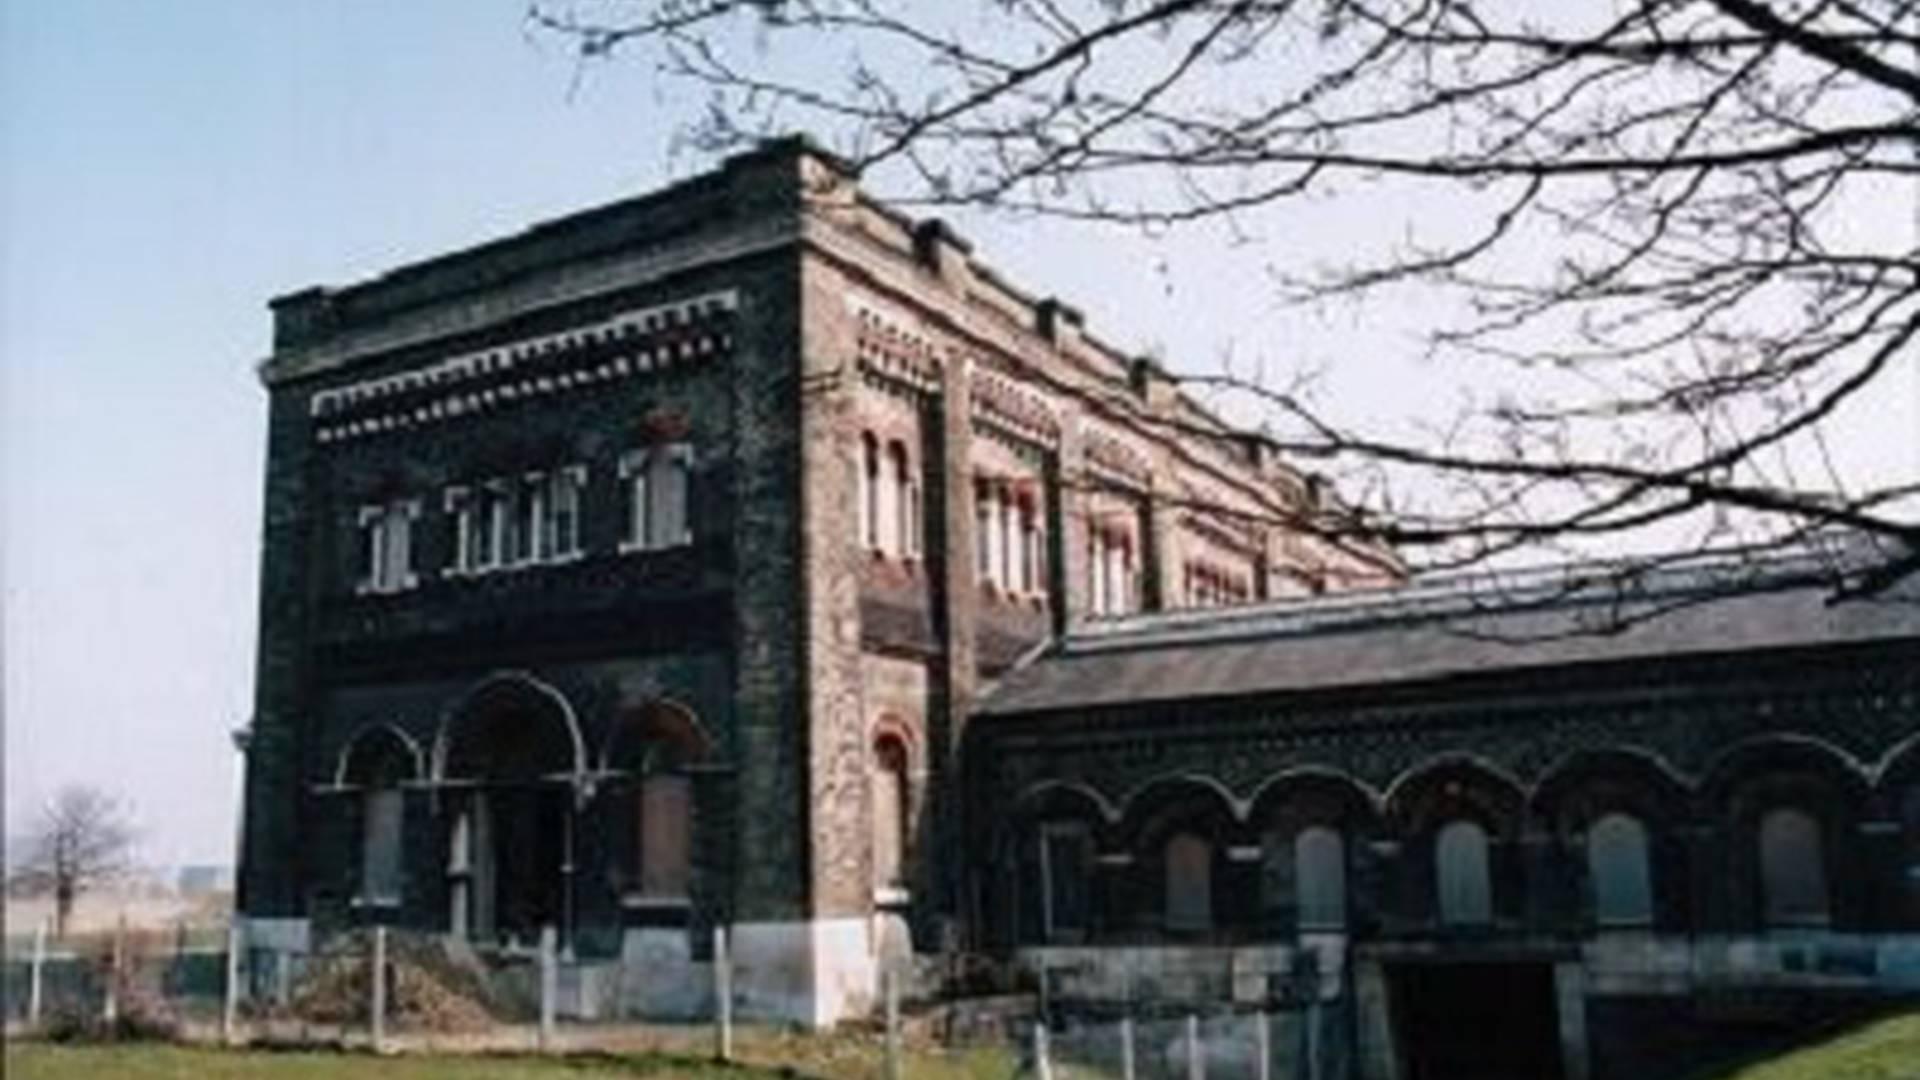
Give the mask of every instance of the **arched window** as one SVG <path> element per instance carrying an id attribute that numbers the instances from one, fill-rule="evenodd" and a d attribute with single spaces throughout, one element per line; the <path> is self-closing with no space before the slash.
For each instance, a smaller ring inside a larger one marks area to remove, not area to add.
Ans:
<path id="1" fill-rule="evenodd" d="M 1610 813 L 1593 822 L 1587 833 L 1588 870 L 1593 892 L 1595 917 L 1600 926 L 1646 926 L 1653 918 L 1648 839 L 1645 827 L 1635 818 L 1622 813 Z"/>
<path id="2" fill-rule="evenodd" d="M 1083 821 L 1050 821 L 1039 825 L 1039 894 L 1044 939 L 1050 942 L 1072 942 L 1084 940 L 1089 921 L 1089 878 L 1093 860 L 1090 831 Z"/>
<path id="3" fill-rule="evenodd" d="M 631 801 L 631 837 L 625 871 L 627 897 L 634 900 L 684 902 L 690 891 L 692 863 L 693 785 L 687 769 L 706 754 L 706 742 L 691 715 L 678 706 L 661 703 L 649 706 L 621 724 L 609 748 L 608 763 L 617 773 L 626 775 Z"/>
<path id="4" fill-rule="evenodd" d="M 1212 929 L 1211 879 L 1212 849 L 1206 840 L 1194 834 L 1182 832 L 1174 835 L 1167 842 L 1165 852 L 1165 924 L 1168 931 L 1197 932 Z"/>
<path id="5" fill-rule="evenodd" d="M 1441 922 L 1446 925 L 1483 925 L 1490 922 L 1492 911 L 1488 839 L 1483 827 L 1471 821 L 1455 820 L 1444 825 L 1437 834 L 1435 844 L 1438 907 Z"/>
<path id="6" fill-rule="evenodd" d="M 873 749 L 872 782 L 873 821 L 872 839 L 874 887 L 883 889 L 904 887 L 905 881 L 910 792 L 907 747 L 897 735 L 883 735 L 875 741 Z"/>
<path id="7" fill-rule="evenodd" d="M 885 531 L 886 542 L 891 545 L 895 554 L 905 557 L 916 554 L 919 547 L 916 534 L 917 526 L 916 487 L 907 450 L 903 444 L 897 441 L 889 444 L 890 491 L 889 526 Z"/>
<path id="8" fill-rule="evenodd" d="M 858 523 L 860 544 L 869 549 L 877 549 L 880 545 L 880 457 L 878 440 L 870 433 L 861 433 L 862 452 L 859 476 L 859 492 Z"/>
<path id="9" fill-rule="evenodd" d="M 1295 880 L 1298 902 L 1298 925 L 1301 930 L 1336 930 L 1345 927 L 1346 905 L 1346 870 L 1343 838 L 1336 829 L 1326 826 L 1310 826 L 1296 835 L 1294 848 Z"/>
<path id="10" fill-rule="evenodd" d="M 618 469 L 628 496 L 626 535 L 620 545 L 622 551 L 651 550 L 682 546 L 692 542 L 688 505 L 691 482 L 692 448 L 684 442 L 658 445 L 623 455 Z"/>
<path id="11" fill-rule="evenodd" d="M 360 844 L 358 901 L 363 904 L 392 905 L 400 903 L 402 894 L 404 800 L 401 783 L 415 774 L 410 748 L 390 729 L 376 727 L 355 738 L 342 763 L 341 780 L 358 789 L 360 804 Z"/>
<path id="12" fill-rule="evenodd" d="M 1760 874 L 1766 920 L 1770 925 L 1826 925 L 1829 920 L 1829 899 L 1819 823 L 1809 814 L 1796 808 L 1776 808 L 1763 815 L 1759 825 Z"/>
<path id="13" fill-rule="evenodd" d="M 975 541 L 977 560 L 977 577 L 982 584 L 989 583 L 993 580 L 993 564 L 992 560 L 993 540 L 991 527 L 992 513 L 990 504 L 991 490 L 989 483 L 985 478 L 976 478 L 974 486 L 974 511 Z"/>

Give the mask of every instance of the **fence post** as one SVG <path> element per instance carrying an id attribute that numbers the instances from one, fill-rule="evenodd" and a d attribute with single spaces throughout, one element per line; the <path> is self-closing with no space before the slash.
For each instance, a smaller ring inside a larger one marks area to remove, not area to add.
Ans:
<path id="1" fill-rule="evenodd" d="M 885 1080 L 901 1080 L 901 1045 L 898 974 L 894 962 L 885 962 L 882 969 L 886 1029 L 885 1048 Z"/>
<path id="2" fill-rule="evenodd" d="M 1120 1022 L 1121 1056 L 1121 1072 L 1122 1080 L 1136 1080 L 1134 1019 L 1129 1005 L 1129 1011 L 1123 1015 Z"/>
<path id="3" fill-rule="evenodd" d="M 1050 1060 L 1049 1034 L 1045 1021 L 1041 1020 L 1035 1023 L 1033 1030 L 1034 1075 L 1037 1080 L 1052 1080 Z"/>
<path id="4" fill-rule="evenodd" d="M 386 977 L 387 929 L 383 926 L 375 926 L 373 936 L 371 974 L 370 1029 L 372 1049 L 377 1053 L 382 1051 L 385 1039 L 385 1019 L 387 990 Z"/>
<path id="5" fill-rule="evenodd" d="M 273 954 L 274 958 L 274 980 L 273 995 L 275 1004 L 284 1009 L 291 1004 L 292 988 L 292 954 L 290 950 L 276 949 Z"/>
<path id="6" fill-rule="evenodd" d="M 732 1008 L 731 975 L 728 932 L 724 925 L 716 925 L 713 932 L 713 978 L 715 998 L 716 1030 L 716 1057 L 723 1062 L 730 1062 L 732 1058 Z"/>
<path id="7" fill-rule="evenodd" d="M 123 912 L 117 920 L 112 943 L 110 967 L 108 974 L 103 1013 L 104 1022 L 110 1027 L 117 1022 L 119 1011 L 119 986 L 124 958 L 125 932 L 125 917 Z"/>
<path id="8" fill-rule="evenodd" d="M 38 1029 L 42 1008 L 43 980 L 47 927 L 47 922 L 43 920 L 35 926 L 31 963 L 27 1022 L 30 1029 Z"/>
<path id="9" fill-rule="evenodd" d="M 1189 1013 L 1186 1022 L 1186 1040 L 1188 1055 L 1188 1080 L 1205 1080 L 1205 1063 L 1203 1050 L 1200 1039 L 1200 1030 L 1197 1014 Z"/>
<path id="10" fill-rule="evenodd" d="M 542 927 L 540 939 L 539 969 L 540 989 L 540 1005 L 538 1039 L 538 1048 L 543 1053 L 552 1050 L 554 1046 L 556 998 L 557 990 L 556 929 L 549 925 Z"/>
<path id="11" fill-rule="evenodd" d="M 1254 1014 L 1255 1032 L 1255 1080 L 1271 1080 L 1271 1034 L 1269 1013 L 1263 1008 Z"/>
<path id="12" fill-rule="evenodd" d="M 229 1046 L 234 1042 L 239 993 L 242 934 L 237 919 L 231 921 L 227 933 L 227 944 L 223 1009 L 221 1023 L 221 1041 Z"/>

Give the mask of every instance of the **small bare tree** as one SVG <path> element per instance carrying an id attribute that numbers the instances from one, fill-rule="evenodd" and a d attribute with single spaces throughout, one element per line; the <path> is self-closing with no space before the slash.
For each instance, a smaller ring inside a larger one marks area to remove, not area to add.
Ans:
<path id="1" fill-rule="evenodd" d="M 41 809 L 23 840 L 23 855 L 12 873 L 12 892 L 53 896 L 55 904 L 55 937 L 64 937 L 76 898 L 127 870 L 137 834 L 119 800 L 96 788 L 78 784 L 62 787 Z"/>

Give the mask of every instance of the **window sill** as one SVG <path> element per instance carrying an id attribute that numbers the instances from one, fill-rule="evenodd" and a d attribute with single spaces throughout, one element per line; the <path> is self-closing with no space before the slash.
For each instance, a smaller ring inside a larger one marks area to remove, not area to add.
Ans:
<path id="1" fill-rule="evenodd" d="M 693 546 L 693 538 L 689 536 L 675 543 L 652 544 L 623 540 L 617 545 L 617 553 L 621 555 L 640 554 L 670 551 L 686 548 Z"/>
<path id="2" fill-rule="evenodd" d="M 634 894 L 621 896 L 620 904 L 623 909 L 634 910 L 683 910 L 690 909 L 692 905 L 691 899 L 684 896 L 652 896 Z"/>
<path id="3" fill-rule="evenodd" d="M 356 896 L 350 900 L 349 906 L 355 910 L 396 910 L 402 906 L 402 900 L 398 897 L 378 897 Z"/>

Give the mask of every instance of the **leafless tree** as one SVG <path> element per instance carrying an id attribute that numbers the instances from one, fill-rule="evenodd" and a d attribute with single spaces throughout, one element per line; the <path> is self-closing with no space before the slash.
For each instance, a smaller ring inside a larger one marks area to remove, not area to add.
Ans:
<path id="1" fill-rule="evenodd" d="M 54 936 L 64 937 L 76 898 L 128 870 L 137 834 L 120 802 L 97 788 L 71 784 L 60 789 L 39 812 L 22 841 L 21 857 L 10 873 L 12 891 L 30 895 L 52 895 L 55 903 Z"/>
<path id="2" fill-rule="evenodd" d="M 1839 588 L 1870 592 L 1920 565 L 1920 523 L 1913 470 L 1864 482 L 1832 467 L 1826 429 L 1861 417 L 1920 348 L 1920 0 L 1618 0 L 1574 5 L 1498 0 L 1018 0 L 935 4 L 904 0 L 537 0 L 528 16 L 538 32 L 570 40 L 584 61 L 639 54 L 710 90 L 713 106 L 689 130 L 705 146 L 722 147 L 793 125 L 827 132 L 850 165 L 892 197 L 1157 230 L 1208 225 L 1239 230 L 1253 215 L 1313 199 L 1363 197 L 1413 210 L 1394 238 L 1325 268 L 1292 267 L 1277 284 L 1300 301 L 1386 297 L 1410 287 L 1448 295 L 1460 317 L 1431 330 L 1430 353 L 1472 367 L 1486 390 L 1413 436 L 1328 412 L 1305 383 L 1246 366 L 1183 378 L 1259 404 L 1276 447 L 1333 473 L 1363 513 L 1315 516 L 1312 525 L 1394 545 L 1420 566 L 1464 566 L 1540 548 L 1620 549 L 1654 529 L 1673 547 L 1796 545 L 1837 531 L 1870 538 L 1875 555 Z"/>

